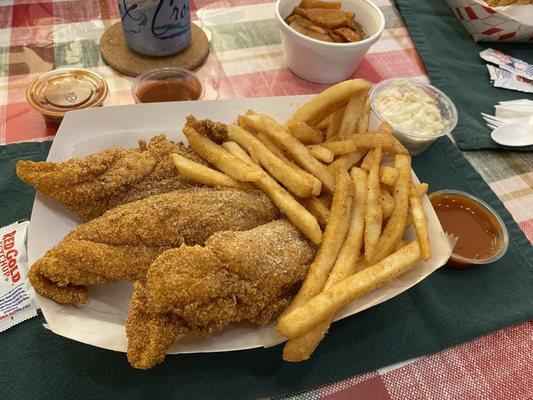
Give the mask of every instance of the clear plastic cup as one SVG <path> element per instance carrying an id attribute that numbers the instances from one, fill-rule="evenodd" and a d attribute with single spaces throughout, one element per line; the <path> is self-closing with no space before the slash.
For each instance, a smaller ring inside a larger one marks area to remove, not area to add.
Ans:
<path id="1" fill-rule="evenodd" d="M 457 125 L 458 117 L 457 109 L 451 100 L 441 91 L 433 86 L 413 79 L 403 78 L 392 78 L 381 82 L 373 86 L 370 93 L 371 106 L 373 115 L 380 123 L 385 121 L 390 124 L 393 129 L 394 136 L 408 149 L 409 153 L 413 156 L 419 155 L 429 148 L 432 143 L 439 137 L 449 134 Z M 444 125 L 442 130 L 431 135 L 423 134 L 418 132 L 401 130 L 393 122 L 388 120 L 379 113 L 376 106 L 376 100 L 380 93 L 400 81 L 406 81 L 423 91 L 435 100 L 435 104 L 440 112 L 443 119 Z"/>
<path id="2" fill-rule="evenodd" d="M 473 266 L 493 263 L 503 257 L 507 251 L 509 243 L 509 234 L 504 222 L 494 209 L 484 201 L 468 193 L 461 191 L 449 189 L 445 189 L 430 193 L 428 196 L 430 200 L 438 196 L 444 196 L 448 195 L 454 197 L 460 197 L 467 198 L 473 202 L 488 214 L 493 217 L 499 228 L 497 236 L 498 246 L 494 254 L 486 258 L 469 258 L 453 252 L 448 263 L 452 268 L 461 269 L 465 269 Z"/>
<path id="3" fill-rule="evenodd" d="M 199 100 L 203 98 L 205 89 L 202 81 L 194 72 L 184 69 L 172 67 L 165 67 L 148 70 L 139 75 L 133 82 L 131 91 L 136 103 L 164 102 L 173 101 L 184 101 Z"/>

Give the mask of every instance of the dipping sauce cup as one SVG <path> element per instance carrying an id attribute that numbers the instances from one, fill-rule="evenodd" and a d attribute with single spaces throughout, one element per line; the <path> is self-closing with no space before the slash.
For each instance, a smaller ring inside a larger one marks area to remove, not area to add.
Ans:
<path id="1" fill-rule="evenodd" d="M 453 190 L 441 190 L 429 194 L 429 198 L 445 232 L 459 238 L 456 244 L 447 266 L 458 269 L 464 269 L 483 264 L 488 264 L 499 260 L 507 251 L 509 240 L 508 231 L 503 221 L 493 208 L 482 200 L 465 192 Z"/>
<path id="2" fill-rule="evenodd" d="M 52 125 L 59 125 L 65 115 L 68 111 L 99 107 L 102 105 L 108 94 L 108 87 L 106 82 L 100 75 L 88 70 L 77 68 L 65 68 L 50 71 L 42 74 L 35 78 L 28 87 L 26 93 L 26 98 L 29 105 L 34 109 L 42 114 L 46 122 Z"/>
<path id="3" fill-rule="evenodd" d="M 436 139 L 449 133 L 455 128 L 458 120 L 458 115 L 455 105 L 443 92 L 431 85 L 413 79 L 403 78 L 393 78 L 381 82 L 373 86 L 370 93 L 370 97 L 373 119 L 377 119 L 380 123 L 384 121 L 390 124 L 393 129 L 393 134 L 408 150 L 411 155 L 415 156 L 424 152 Z"/>
<path id="4" fill-rule="evenodd" d="M 198 100 L 202 98 L 204 94 L 204 85 L 198 76 L 191 71 L 179 68 L 166 67 L 146 71 L 139 75 L 134 81 L 132 85 L 132 93 L 136 103 L 144 103 L 161 102 Z"/>
<path id="5" fill-rule="evenodd" d="M 296 31 L 287 24 L 285 20 L 299 4 L 301 0 L 277 0 L 275 8 L 276 18 L 281 33 L 282 49 L 287 67 L 297 75 L 306 80 L 318 83 L 333 83 L 342 81 L 350 77 L 358 67 L 369 49 L 380 38 L 385 26 L 385 19 L 380 9 L 369 0 L 349 0 L 341 1 L 341 10 L 355 13 L 355 21 L 361 26 L 368 36 L 363 40 L 352 43 L 333 43 L 317 40 L 304 35 Z"/>

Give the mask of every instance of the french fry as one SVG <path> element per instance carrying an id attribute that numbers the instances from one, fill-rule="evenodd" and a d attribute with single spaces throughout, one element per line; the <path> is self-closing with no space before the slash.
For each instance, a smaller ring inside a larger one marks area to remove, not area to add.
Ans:
<path id="1" fill-rule="evenodd" d="M 413 215 L 411 211 L 409 210 L 407 214 L 406 223 L 406 229 L 413 224 L 414 220 L 413 219 Z"/>
<path id="2" fill-rule="evenodd" d="M 411 183 L 411 157 L 407 155 L 399 154 L 395 156 L 395 168 L 399 171 L 399 175 L 394 187 L 394 191 L 393 195 L 394 201 L 394 209 L 386 224 L 378 241 L 374 255 L 370 261 L 370 264 L 374 264 L 385 258 L 392 250 L 403 235 L 407 226 L 407 221 L 409 201 L 409 194 Z"/>
<path id="3" fill-rule="evenodd" d="M 399 173 L 395 168 L 388 166 L 382 166 L 380 169 L 380 182 L 391 187 L 393 187 L 398 177 Z"/>
<path id="4" fill-rule="evenodd" d="M 254 131 L 254 134 L 258 140 L 262 142 L 269 150 L 279 158 L 285 162 L 290 164 L 290 160 L 287 157 L 283 150 L 279 147 L 266 135 L 261 132 Z M 243 120 L 243 116 L 239 116 L 239 120 Z M 252 128 L 248 127 L 247 128 L 248 131 L 252 131 Z M 246 123 L 242 125 L 247 126 Z"/>
<path id="5" fill-rule="evenodd" d="M 342 3 L 338 2 L 329 2 L 317 0 L 302 0 L 299 5 L 299 7 L 304 8 L 315 8 L 336 9 L 340 9 Z"/>
<path id="6" fill-rule="evenodd" d="M 332 195 L 329 193 L 322 193 L 318 198 L 319 201 L 321 202 L 329 209 L 331 208 L 332 200 Z"/>
<path id="7" fill-rule="evenodd" d="M 335 184 L 335 181 L 333 176 L 324 165 L 314 158 L 306 147 L 293 136 L 289 133 L 287 129 L 268 116 L 257 114 L 248 113 L 244 115 L 244 121 L 254 129 L 262 132 L 284 148 L 291 156 L 302 168 L 311 173 L 321 181 L 326 190 L 333 192 Z"/>
<path id="8" fill-rule="evenodd" d="M 313 215 L 314 215 L 318 222 L 321 227 L 324 228 L 326 227 L 330 212 L 329 208 L 317 197 L 312 196 L 300 200 L 301 204 Z"/>
<path id="9" fill-rule="evenodd" d="M 370 98 L 367 96 L 365 104 L 363 108 L 363 111 L 361 116 L 358 122 L 357 133 L 363 133 L 368 131 L 369 124 L 369 120 L 371 108 Z"/>
<path id="10" fill-rule="evenodd" d="M 310 126 L 304 122 L 299 121 L 295 121 L 290 123 L 287 127 L 292 135 L 296 137 L 299 141 L 305 144 L 318 144 L 324 142 L 324 136 L 322 132 L 318 129 Z"/>
<path id="11" fill-rule="evenodd" d="M 428 184 L 420 184 L 410 189 L 410 203 L 414 222 L 415 230 L 417 234 L 418 241 L 420 244 L 422 260 L 428 261 L 431 257 L 431 250 L 429 238 L 428 219 L 422 204 L 422 198 L 428 190 Z"/>
<path id="12" fill-rule="evenodd" d="M 350 219 L 350 227 L 336 261 L 324 286 L 325 290 L 348 277 L 355 272 L 356 264 L 361 252 L 363 242 L 364 222 L 364 216 L 366 184 L 367 175 L 365 171 L 359 168 L 352 168 L 351 175 L 355 188 L 355 195 L 352 207 Z M 290 361 L 294 362 L 308 359 L 325 335 L 334 317 L 334 314 L 330 314 L 320 323 L 304 334 L 288 341 L 284 346 L 283 357 L 286 361 Z"/>
<path id="13" fill-rule="evenodd" d="M 316 158 L 318 160 L 326 163 L 330 163 L 334 160 L 334 155 L 329 149 L 322 145 L 308 145 L 307 147 L 312 156 Z"/>
<path id="14" fill-rule="evenodd" d="M 324 147 L 331 151 L 335 155 L 341 155 L 351 153 L 357 151 L 357 147 L 356 143 L 352 140 L 344 140 L 332 142 L 325 142 L 320 145 Z"/>
<path id="15" fill-rule="evenodd" d="M 381 190 L 382 212 L 383 220 L 385 220 L 390 217 L 393 211 L 394 207 L 394 200 L 390 193 L 385 189 L 382 186 Z"/>
<path id="16" fill-rule="evenodd" d="M 358 123 L 363 111 L 364 104 L 366 100 L 366 91 L 358 94 L 351 97 L 346 106 L 340 128 L 338 134 L 339 137 L 344 138 L 350 134 L 353 134 L 357 132 Z"/>
<path id="17" fill-rule="evenodd" d="M 354 300 L 363 296 L 397 278 L 411 269 L 416 261 L 420 258 L 420 247 L 417 241 L 413 241 L 398 251 L 388 256 L 378 263 L 370 266 L 323 291 L 304 304 L 285 313 L 277 320 L 276 330 L 289 339 L 297 337 L 308 331 L 329 316 L 337 312 L 340 308 Z"/>
<path id="18" fill-rule="evenodd" d="M 411 187 L 411 191 L 410 192 L 411 196 L 422 197 L 427 193 L 428 188 L 428 184 L 426 183 L 422 183 Z"/>
<path id="19" fill-rule="evenodd" d="M 373 150 L 369 150 L 366 154 L 361 164 L 361 168 L 368 172 L 370 171 L 370 167 L 371 167 L 374 156 L 374 152 Z"/>
<path id="20" fill-rule="evenodd" d="M 360 257 L 356 264 L 354 268 L 354 274 L 368 267 L 369 266 L 367 261 L 364 257 Z"/>
<path id="21" fill-rule="evenodd" d="M 251 127 L 247 126 L 244 120 L 241 115 L 238 115 L 237 118 L 237 125 L 243 129 L 248 130 L 246 131 L 253 133 L 255 136 L 257 133 Z"/>
<path id="22" fill-rule="evenodd" d="M 368 175 L 366 196 L 365 203 L 365 228 L 364 235 L 365 257 L 370 260 L 371 260 L 375 252 L 376 245 L 378 241 L 381 231 L 383 218 L 382 213 L 382 209 L 381 192 L 379 180 L 379 171 L 382 158 L 382 151 L 381 147 L 377 147 L 373 153 L 373 158 Z"/>
<path id="23" fill-rule="evenodd" d="M 206 166 L 174 153 L 171 156 L 174 164 L 181 175 L 188 180 L 206 185 L 220 187 L 229 187 L 247 190 L 253 189 L 255 186 L 247 182 L 242 182 L 234 179 L 220 172 Z"/>
<path id="24" fill-rule="evenodd" d="M 379 129 L 377 130 L 381 133 L 383 133 L 387 134 L 392 135 L 392 127 L 385 121 L 381 123 Z"/>
<path id="25" fill-rule="evenodd" d="M 408 242 L 402 239 L 395 245 L 394 252 L 396 252 L 407 245 L 408 243 Z"/>
<path id="26" fill-rule="evenodd" d="M 254 182 L 255 186 L 261 190 L 299 230 L 305 234 L 313 243 L 318 244 L 322 242 L 322 232 L 316 218 L 310 213 L 288 192 L 271 177 L 263 171 L 259 165 L 256 165 L 246 152 L 235 142 L 229 142 L 224 145 L 236 157 L 241 161 L 247 163 L 250 167 L 263 172 L 263 177 L 259 180 Z"/>
<path id="27" fill-rule="evenodd" d="M 293 309 L 302 305 L 321 291 L 333 266 L 338 255 L 349 227 L 349 219 L 354 193 L 353 183 L 349 175 L 346 171 L 337 171 L 336 178 L 336 185 L 329 217 L 322 243 L 309 269 L 303 284 L 298 292 L 282 315 L 288 313 Z"/>
<path id="28" fill-rule="evenodd" d="M 189 146 L 193 149 L 202 157 L 227 175 L 237 180 L 251 182 L 261 179 L 266 174 L 262 171 L 254 168 L 243 162 L 215 143 L 205 136 L 198 133 L 195 129 L 185 126 L 183 130 L 189 142 Z"/>
<path id="29" fill-rule="evenodd" d="M 333 137 L 337 136 L 341 125 L 345 107 L 341 107 L 330 115 L 330 117 L 326 133 L 326 140 Z"/>
<path id="30" fill-rule="evenodd" d="M 316 125 L 316 128 L 320 130 L 321 131 L 327 131 L 328 126 L 331 118 L 334 113 L 332 113 L 325 118 Z"/>
<path id="31" fill-rule="evenodd" d="M 317 196 L 320 195 L 322 187 L 322 182 L 313 175 L 302 169 L 297 165 L 291 162 L 290 164 L 296 171 L 305 173 L 306 179 L 310 179 L 313 183 L 313 187 L 312 194 L 313 196 Z"/>
<path id="32" fill-rule="evenodd" d="M 243 148 L 254 158 L 280 183 L 291 192 L 300 197 L 307 197 L 313 195 L 313 181 L 306 179 L 298 172 L 292 169 L 290 165 L 279 158 L 254 136 L 245 130 L 233 124 L 227 124 L 228 138 L 238 144 Z"/>
<path id="33" fill-rule="evenodd" d="M 328 167 L 329 171 L 333 171 L 339 168 L 343 170 L 348 170 L 356 164 L 364 157 L 365 153 L 359 151 L 343 155 L 335 159 Z"/>
<path id="34" fill-rule="evenodd" d="M 313 185 L 312 195 L 317 196 L 321 193 L 322 184 L 320 180 L 313 175 L 308 172 L 304 170 L 292 161 L 288 159 L 282 149 L 275 144 L 268 136 L 260 132 L 255 132 L 256 138 L 262 143 L 276 156 L 287 164 L 291 166 L 292 169 L 296 171 L 302 175 L 302 179 L 311 181 Z M 247 130 L 252 128 L 248 127 Z M 246 126 L 245 124 L 242 125 Z"/>
<path id="35" fill-rule="evenodd" d="M 359 150 L 371 149 L 381 145 L 383 152 L 393 154 L 409 154 L 406 148 L 392 135 L 387 134 L 383 133 L 359 133 L 357 134 L 349 135 L 348 138 L 354 140 Z"/>
<path id="36" fill-rule="evenodd" d="M 226 141 L 220 145 L 231 154 L 237 158 L 241 161 L 244 162 L 254 168 L 262 169 L 259 163 L 254 162 L 251 156 L 236 142 L 230 141 Z"/>
<path id="37" fill-rule="evenodd" d="M 352 96 L 365 93 L 371 88 L 371 83 L 361 79 L 352 79 L 337 84 L 330 87 L 314 97 L 295 112 L 288 122 L 297 121 L 302 121 L 312 125 L 316 125 L 328 115 L 338 108 L 347 103 Z"/>

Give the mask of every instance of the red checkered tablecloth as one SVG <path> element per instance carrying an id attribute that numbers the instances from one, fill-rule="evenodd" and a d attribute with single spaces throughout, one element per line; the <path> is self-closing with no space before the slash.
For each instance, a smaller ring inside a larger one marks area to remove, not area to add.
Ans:
<path id="1" fill-rule="evenodd" d="M 67 67 L 89 68 L 101 74 L 109 84 L 111 94 L 104 105 L 134 103 L 130 91 L 131 79 L 115 72 L 104 64 L 99 55 L 98 44 L 101 34 L 119 18 L 117 0 L 88 1 L 84 0 L 0 0 L 0 144 L 23 141 L 52 140 L 55 130 L 45 125 L 41 115 L 30 109 L 25 101 L 25 87 L 39 74 L 56 68 Z M 433 355 L 410 361 L 299 394 L 291 399 L 476 399 L 533 399 L 533 322 L 526 322 Z M 200 0 L 191 2 L 192 20 L 211 34 L 211 52 L 206 62 L 198 71 L 206 86 L 206 99 L 278 96 L 319 92 L 324 86 L 310 83 L 296 77 L 284 67 L 278 30 L 274 18 L 274 4 L 267 0 L 238 0 L 218 1 Z M 464 154 L 504 203 L 529 239 L 533 242 L 533 159 L 531 154 L 487 151 L 478 151 Z M 423 63 L 417 53 L 399 12 L 391 0 L 374 0 L 386 16 L 387 26 L 381 38 L 372 48 L 354 76 L 376 82 L 390 77 L 407 76 L 428 80 Z"/>

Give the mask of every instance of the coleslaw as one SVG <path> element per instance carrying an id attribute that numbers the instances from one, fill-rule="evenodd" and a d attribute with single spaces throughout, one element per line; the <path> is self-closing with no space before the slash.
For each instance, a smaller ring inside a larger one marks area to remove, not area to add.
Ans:
<path id="1" fill-rule="evenodd" d="M 393 128 L 403 132 L 429 136 L 433 136 L 437 135 L 445 128 L 446 124 L 444 119 L 437 105 L 436 100 L 431 97 L 423 90 L 406 79 L 402 79 L 392 83 L 377 94 L 375 100 L 375 106 L 377 111 Z"/>

